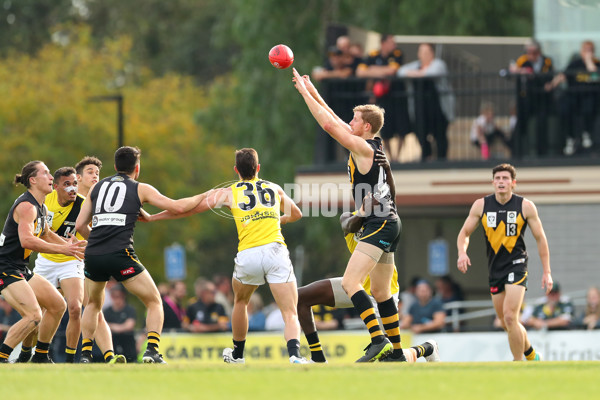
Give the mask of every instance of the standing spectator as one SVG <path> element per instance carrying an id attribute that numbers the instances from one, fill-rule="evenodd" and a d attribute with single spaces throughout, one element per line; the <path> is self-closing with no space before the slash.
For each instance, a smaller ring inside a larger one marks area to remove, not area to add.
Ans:
<path id="1" fill-rule="evenodd" d="M 525 46 L 525 53 L 518 58 L 516 62 L 509 66 L 510 73 L 521 75 L 517 82 L 517 130 L 518 134 L 515 138 L 515 151 L 520 155 L 526 144 L 525 140 L 528 135 L 530 121 L 535 124 L 534 134 L 536 145 L 537 155 L 545 155 L 548 151 L 548 125 L 547 120 L 551 110 L 552 98 L 543 87 L 552 80 L 553 66 L 551 58 L 542 54 L 540 43 L 534 40 L 529 40 Z"/>
<path id="2" fill-rule="evenodd" d="M 368 82 L 373 86 L 369 88 L 373 93 L 370 103 L 374 103 L 386 110 L 386 123 L 380 132 L 384 145 L 384 149 L 390 161 L 397 161 L 404 136 L 411 131 L 408 115 L 407 99 L 403 97 L 394 98 L 392 94 L 405 93 L 404 81 L 398 80 L 392 80 L 403 63 L 403 51 L 397 47 L 393 35 L 383 34 L 381 38 L 380 49 L 370 52 L 367 57 L 357 66 L 356 76 L 362 78 L 374 78 L 376 82 Z M 391 141 L 396 136 L 400 142 L 398 148 L 392 148 Z"/>
<path id="3" fill-rule="evenodd" d="M 581 319 L 581 324 L 584 329 L 591 330 L 596 329 L 600 329 L 600 290 L 596 287 L 590 287 L 587 292 L 586 299 L 586 305 L 584 313 Z"/>
<path id="4" fill-rule="evenodd" d="M 422 147 L 422 160 L 428 160 L 433 153 L 429 136 L 431 134 L 436 143 L 437 159 L 441 160 L 446 159 L 448 148 L 447 129 L 449 124 L 454 118 L 454 96 L 447 78 L 448 70 L 445 62 L 439 58 L 436 58 L 434 44 L 424 43 L 419 46 L 418 53 L 418 60 L 410 63 L 399 69 L 398 76 L 412 78 L 423 78 L 410 81 L 413 94 L 409 103 L 409 110 L 414 119 L 415 131 Z"/>
<path id="5" fill-rule="evenodd" d="M 127 303 L 127 292 L 121 284 L 117 284 L 110 289 L 110 296 L 112 300 L 112 306 L 104 310 L 104 316 L 111 330 L 112 334 L 114 348 L 116 352 L 125 356 L 128 363 L 136 362 L 137 356 L 136 342 L 134 332 L 136 321 L 136 312 L 134 308 Z"/>
<path id="6" fill-rule="evenodd" d="M 545 329 L 555 330 L 560 329 L 569 329 L 573 318 L 574 307 L 567 297 L 561 297 L 560 286 L 556 281 L 548 294 L 544 303 L 535 307 L 530 318 L 525 321 L 525 325 L 538 330 Z"/>
<path id="7" fill-rule="evenodd" d="M 403 316 L 402 322 L 400 326 L 401 329 L 410 329 L 413 333 L 417 334 L 425 332 L 440 332 L 444 326 L 446 318 L 446 314 L 443 308 L 442 302 L 437 298 L 433 298 L 433 290 L 429 282 L 422 280 L 417 284 L 415 293 L 417 300 L 410 308 L 408 314 Z"/>
<path id="8" fill-rule="evenodd" d="M 355 75 L 356 70 L 358 66 L 362 61 L 362 50 L 359 45 L 353 44 L 348 36 L 344 35 L 337 38 L 335 47 L 341 51 L 343 65 L 351 68 L 351 75 Z M 357 51 L 356 46 L 360 47 Z"/>
<path id="9" fill-rule="evenodd" d="M 185 283 L 182 281 L 175 281 L 170 283 L 168 293 L 162 297 L 163 302 L 164 316 L 163 330 L 182 330 L 182 323 L 183 319 L 186 314 L 186 311 L 184 306 L 187 295 L 187 289 Z"/>
<path id="10" fill-rule="evenodd" d="M 568 89 L 559 100 L 559 112 L 561 123 L 561 131 L 566 132 L 566 141 L 563 153 L 569 156 L 575 153 L 579 143 L 583 149 L 590 149 L 593 145 L 592 136 L 597 118 L 600 101 L 600 77 L 599 73 L 600 61 L 594 55 L 595 50 L 594 43 L 590 41 L 584 41 L 581 46 L 580 56 L 569 63 L 564 73 L 557 75 L 546 87 L 547 91 L 553 89 L 563 82 L 568 81 Z M 574 133 L 576 128 L 581 134 L 579 140 Z M 578 116 L 582 123 L 580 128 L 577 120 Z"/>
<path id="11" fill-rule="evenodd" d="M 483 160 L 488 160 L 490 157 L 491 148 L 495 140 L 499 141 L 508 147 L 509 145 L 509 136 L 497 126 L 495 120 L 494 107 L 493 103 L 487 101 L 481 102 L 480 110 L 480 114 L 473 122 L 471 129 L 470 139 L 473 144 L 479 148 L 481 152 L 481 156 Z"/>
<path id="12" fill-rule="evenodd" d="M 334 46 L 328 49 L 328 58 L 324 66 L 314 68 L 311 75 L 314 80 L 319 81 L 326 79 L 343 79 L 347 78 L 353 74 L 353 71 L 351 65 L 346 64 L 343 51 Z"/>
<path id="13" fill-rule="evenodd" d="M 183 325 L 186 330 L 197 333 L 227 331 L 229 320 L 222 305 L 215 302 L 215 296 L 217 291 L 213 282 L 200 278 L 195 282 L 195 289 L 197 302 L 189 306 L 187 310 L 186 320 Z"/>

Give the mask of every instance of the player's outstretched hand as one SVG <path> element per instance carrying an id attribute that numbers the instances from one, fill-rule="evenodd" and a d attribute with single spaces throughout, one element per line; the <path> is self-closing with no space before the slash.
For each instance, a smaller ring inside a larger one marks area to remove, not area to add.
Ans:
<path id="1" fill-rule="evenodd" d="M 85 251 L 87 244 L 87 240 L 79 240 L 72 236 L 67 242 L 65 246 L 66 249 L 64 253 L 65 255 L 72 256 L 81 261 L 84 259 Z"/>
<path id="2" fill-rule="evenodd" d="M 549 294 L 553 286 L 553 280 L 551 276 L 551 274 L 544 273 L 542 277 L 542 289 L 545 289 L 545 293 L 548 294 Z"/>
<path id="3" fill-rule="evenodd" d="M 467 272 L 468 268 L 471 264 L 470 259 L 467 254 L 461 254 L 463 255 L 459 255 L 459 257 L 457 261 L 457 268 L 458 268 L 460 272 L 465 273 Z"/>
<path id="4" fill-rule="evenodd" d="M 375 155 L 375 159 L 374 159 L 378 166 L 384 167 L 383 168 L 387 171 L 391 169 L 390 164 L 385 153 L 381 150 L 377 148 Z"/>
<path id="5" fill-rule="evenodd" d="M 307 88 L 305 79 L 301 76 L 295 68 L 293 68 L 293 76 L 294 74 L 293 81 L 298 91 L 302 94 L 309 93 Z"/>

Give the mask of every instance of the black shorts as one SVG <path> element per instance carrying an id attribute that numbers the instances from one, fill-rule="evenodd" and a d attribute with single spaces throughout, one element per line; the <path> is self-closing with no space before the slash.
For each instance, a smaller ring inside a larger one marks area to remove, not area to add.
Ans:
<path id="1" fill-rule="evenodd" d="M 7 287 L 11 284 L 21 280 L 29 281 L 34 275 L 28 268 L 23 269 L 14 267 L 15 266 L 1 265 L 0 263 L 0 293 Z"/>
<path id="2" fill-rule="evenodd" d="M 489 279 L 490 292 L 492 295 L 502 293 L 505 289 L 505 285 L 519 285 L 524 286 L 527 290 L 527 278 L 528 274 L 527 271 L 513 271 L 502 277 L 497 279 Z"/>
<path id="3" fill-rule="evenodd" d="M 385 220 L 377 219 L 372 221 L 368 221 L 363 224 L 363 231 L 359 241 L 371 244 L 381 249 L 386 253 L 395 252 L 400 239 L 401 229 L 401 224 L 400 219 L 390 220 Z"/>
<path id="4" fill-rule="evenodd" d="M 146 270 L 139 260 L 133 249 L 129 248 L 106 254 L 100 255 L 86 255 L 84 260 L 85 264 L 84 273 L 86 277 L 93 281 L 100 282 L 105 282 L 109 280 L 111 276 L 120 282 L 138 275 Z"/>

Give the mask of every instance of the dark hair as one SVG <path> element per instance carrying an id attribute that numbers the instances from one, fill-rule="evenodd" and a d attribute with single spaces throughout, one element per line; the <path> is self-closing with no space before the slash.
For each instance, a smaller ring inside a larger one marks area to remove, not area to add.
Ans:
<path id="1" fill-rule="evenodd" d="M 76 174 L 76 170 L 72 167 L 66 166 L 67 167 L 62 167 L 56 170 L 53 177 L 54 177 L 54 181 L 57 182 L 58 181 L 60 177 L 64 177 L 68 176 L 72 174 Z"/>
<path id="2" fill-rule="evenodd" d="M 504 164 L 500 164 L 493 168 L 492 173 L 493 178 L 497 172 L 506 171 L 508 171 L 511 175 L 512 180 L 516 179 L 516 171 L 515 167 L 510 164 L 506 163 L 502 163 Z"/>
<path id="3" fill-rule="evenodd" d="M 389 38 L 394 36 L 394 35 L 387 33 L 383 33 L 385 34 L 382 34 L 380 39 L 380 43 L 382 43 L 388 40 Z"/>
<path id="4" fill-rule="evenodd" d="M 93 156 L 86 156 L 76 164 L 75 169 L 77 174 L 81 175 L 83 172 L 84 168 L 88 165 L 94 165 L 98 167 L 98 169 L 102 169 L 102 162 L 97 157 Z"/>
<path id="5" fill-rule="evenodd" d="M 138 147 L 124 146 L 118 149 L 115 153 L 115 167 L 118 172 L 127 174 L 132 173 L 135 169 L 135 167 L 139 162 L 141 154 L 141 151 Z"/>
<path id="6" fill-rule="evenodd" d="M 25 187 L 30 188 L 30 183 L 29 178 L 37 176 L 37 165 L 43 162 L 35 159 L 35 161 L 31 161 L 26 164 L 22 169 L 21 174 L 15 174 L 14 180 L 14 184 L 17 185 L 20 183 L 24 185 Z"/>
<path id="7" fill-rule="evenodd" d="M 244 149 L 236 150 L 235 156 L 236 160 L 235 165 L 239 174 L 243 180 L 253 179 L 256 175 L 258 166 L 258 155 L 255 149 L 251 148 L 242 148 Z"/>

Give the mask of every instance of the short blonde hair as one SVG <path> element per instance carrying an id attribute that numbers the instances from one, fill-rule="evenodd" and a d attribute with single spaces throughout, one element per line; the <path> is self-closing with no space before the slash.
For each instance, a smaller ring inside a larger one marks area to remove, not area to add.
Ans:
<path id="1" fill-rule="evenodd" d="M 367 104 L 365 105 L 361 105 L 354 107 L 353 112 L 361 112 L 361 114 L 363 121 L 371 125 L 371 133 L 375 135 L 380 131 L 383 126 L 384 122 L 384 116 L 385 110 L 377 105 L 371 104 Z"/>

